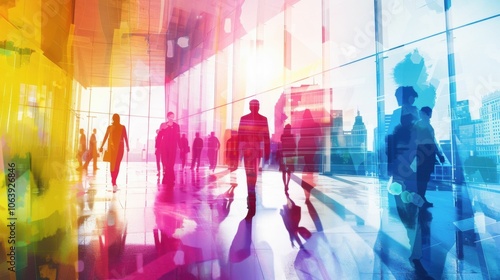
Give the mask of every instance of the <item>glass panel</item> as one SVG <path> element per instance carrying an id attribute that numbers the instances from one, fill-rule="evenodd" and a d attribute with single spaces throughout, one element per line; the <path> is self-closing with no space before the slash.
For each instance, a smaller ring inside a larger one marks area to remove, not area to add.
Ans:
<path id="1" fill-rule="evenodd" d="M 475 21 L 482 20 L 491 17 L 498 17 L 500 14 L 500 2 L 495 0 L 478 0 L 474 1 L 460 0 L 452 0 L 451 3 L 450 16 L 451 14 L 453 27 L 457 27 L 469 24 Z M 435 1 L 437 3 L 433 5 L 443 5 Z"/>
<path id="2" fill-rule="evenodd" d="M 165 108 L 165 88 L 163 87 L 151 87 L 151 92 L 150 99 L 151 97 L 150 110 L 150 116 L 152 117 L 165 119 L 166 115 Z"/>
<path id="3" fill-rule="evenodd" d="M 108 113 L 110 108 L 110 89 L 108 88 L 93 88 L 91 89 L 90 90 L 90 95 L 89 99 L 90 103 L 90 111 L 100 113 Z M 85 110 L 87 109 L 86 107 Z"/>
<path id="4" fill-rule="evenodd" d="M 111 106 L 110 113 L 112 114 L 117 113 L 121 115 L 129 115 L 130 113 L 130 99 L 131 97 L 130 92 L 130 88 L 126 87 L 119 87 L 121 88 L 114 87 L 113 89 L 112 87 L 111 98 Z"/>
<path id="5" fill-rule="evenodd" d="M 372 55 L 375 49 L 374 22 L 374 11 L 373 2 L 368 3 L 363 0 L 347 1 L 337 0 L 331 2 L 330 15 L 328 19 L 330 32 L 327 39 L 332 40 L 332 49 L 330 53 L 332 57 L 333 65 L 341 65 L 366 56 Z M 357 16 L 352 16 L 354 14 Z"/>
<path id="6" fill-rule="evenodd" d="M 331 172 L 335 174 L 349 174 L 367 176 L 373 176 L 379 172 L 375 161 L 376 155 L 374 131 L 377 126 L 377 118 L 376 95 L 366 93 L 372 93 L 376 83 L 375 64 L 372 59 L 366 59 L 355 63 L 344 66 L 327 73 L 331 78 L 332 103 L 331 120 L 328 124 L 331 125 Z"/>
<path id="7" fill-rule="evenodd" d="M 412 1 L 390 0 L 384 0 L 381 5 L 381 9 L 383 30 L 383 45 L 386 50 L 416 41 L 441 32 L 445 29 L 445 25 L 444 10 L 442 1 L 430 1 L 420 0 Z"/>
<path id="8" fill-rule="evenodd" d="M 149 95 L 150 97 L 149 88 L 147 87 L 132 87 L 131 90 L 130 97 L 131 101 L 130 106 L 130 114 L 134 116 L 143 116 L 147 117 L 149 114 Z"/>
<path id="9" fill-rule="evenodd" d="M 149 121 L 147 117 L 130 117 L 130 122 L 128 132 L 130 151 L 128 154 L 128 162 L 134 162 L 145 161 L 147 156 L 146 151 L 146 146 L 149 140 L 148 138 L 149 134 L 148 131 L 149 125 Z"/>

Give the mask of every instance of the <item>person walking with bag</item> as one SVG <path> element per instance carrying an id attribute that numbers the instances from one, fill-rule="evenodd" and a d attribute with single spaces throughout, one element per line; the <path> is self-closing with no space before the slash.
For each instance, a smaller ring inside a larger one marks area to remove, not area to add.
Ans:
<path id="1" fill-rule="evenodd" d="M 195 137 L 195 138 L 192 145 L 193 149 L 192 158 L 191 169 L 192 171 L 195 167 L 196 164 L 196 171 L 198 171 L 199 170 L 201 154 L 202 150 L 204 145 L 203 140 L 200 136 L 199 132 L 196 132 Z"/>
<path id="2" fill-rule="evenodd" d="M 123 158 L 125 145 L 128 153 L 130 151 L 126 129 L 124 125 L 120 124 L 120 116 L 117 114 L 113 114 L 112 119 L 113 120 L 112 124 L 108 126 L 103 140 L 99 151 L 102 152 L 104 145 L 109 137 L 107 153 L 109 153 L 111 180 L 113 187 L 113 192 L 117 192 L 117 184 L 116 182 L 120 167 L 121 162 Z"/>

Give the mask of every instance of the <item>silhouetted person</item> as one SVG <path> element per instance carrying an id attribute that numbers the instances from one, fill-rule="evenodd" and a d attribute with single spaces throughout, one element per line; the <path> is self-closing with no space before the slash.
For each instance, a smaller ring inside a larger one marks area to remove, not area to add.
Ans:
<path id="1" fill-rule="evenodd" d="M 398 214 L 407 231 L 407 234 L 410 246 L 410 254 L 409 259 L 410 263 L 415 269 L 418 276 L 424 279 L 429 276 L 420 262 L 422 255 L 422 235 L 421 226 L 418 221 L 420 207 L 424 204 L 424 200 L 420 196 L 417 191 L 416 154 L 416 125 L 413 123 L 414 119 L 414 114 L 406 114 L 401 116 L 401 124 L 395 127 L 393 134 L 388 136 L 388 142 L 389 170 L 392 174 L 394 183 L 390 186 L 397 185 L 402 186 L 394 195 Z M 394 193 L 394 188 L 390 190 Z"/>
<path id="2" fill-rule="evenodd" d="M 179 146 L 180 151 L 181 167 L 183 172 L 185 167 L 186 161 L 187 153 L 189 153 L 189 149 L 190 150 L 188 141 L 186 137 L 186 134 L 182 134 L 180 139 Z"/>
<path id="3" fill-rule="evenodd" d="M 192 157 L 191 170 L 193 170 L 196 164 L 196 170 L 199 170 L 201 155 L 202 150 L 204 145 L 203 143 L 203 139 L 200 136 L 199 132 L 196 132 L 195 137 L 194 141 L 193 139 L 192 150 Z"/>
<path id="4" fill-rule="evenodd" d="M 264 149 L 264 157 L 265 161 L 269 161 L 270 151 L 270 139 L 267 118 L 258 113 L 260 106 L 259 101 L 254 99 L 250 101 L 250 113 L 241 117 L 238 132 L 238 138 L 239 146 L 243 153 L 244 163 L 247 181 L 248 196 L 247 200 L 249 212 L 246 218 L 249 218 L 255 214 L 256 200 L 256 195 L 255 190 L 259 168 L 260 159 L 262 156 L 262 149 Z"/>
<path id="5" fill-rule="evenodd" d="M 236 170 L 238 168 L 239 154 L 238 143 L 238 139 L 237 132 L 233 130 L 231 132 L 231 136 L 226 142 L 226 161 L 228 165 L 229 170 L 232 171 Z"/>
<path id="6" fill-rule="evenodd" d="M 291 173 L 293 173 L 295 169 L 296 149 L 297 147 L 295 137 L 291 132 L 291 125 L 287 124 L 284 129 L 283 133 L 281 136 L 281 148 L 279 151 L 279 165 L 280 163 L 279 169 L 282 173 L 282 178 L 283 180 L 285 193 L 288 192 Z"/>
<path id="7" fill-rule="evenodd" d="M 207 148 L 208 148 L 207 153 L 210 167 L 208 168 L 214 172 L 217 162 L 217 158 L 218 152 L 220 148 L 220 143 L 214 132 L 210 132 L 212 133 L 208 139 Z"/>
<path id="8" fill-rule="evenodd" d="M 417 187 L 418 193 L 425 201 L 424 207 L 433 207 L 432 203 L 428 202 L 425 196 L 427 188 L 427 185 L 430 180 L 431 175 L 434 171 L 434 167 L 436 160 L 436 156 L 438 156 L 440 162 L 444 164 L 445 158 L 436 140 L 434 130 L 430 122 L 432 115 L 432 109 L 429 107 L 422 107 L 420 111 L 420 120 L 415 124 L 416 132 L 417 164 Z"/>
<path id="9" fill-rule="evenodd" d="M 300 129 L 300 139 L 298 143 L 299 155 L 303 156 L 304 163 L 303 172 L 316 172 L 318 164 L 317 159 L 317 153 L 322 139 L 321 128 L 318 123 L 314 121 L 311 111 L 307 108 L 304 112 L 302 121 Z"/>
<path id="10" fill-rule="evenodd" d="M 177 149 L 179 148 L 180 136 L 180 128 L 178 124 L 174 120 L 175 116 L 173 112 L 167 112 L 167 122 L 161 124 L 159 133 L 157 138 L 160 138 L 161 148 L 161 158 L 163 167 L 164 181 L 168 185 L 173 186 L 175 183 L 175 175 L 174 168 L 176 156 Z"/>
<path id="11" fill-rule="evenodd" d="M 160 167 L 161 161 L 161 142 L 159 137 L 158 136 L 160 129 L 158 129 L 156 130 L 155 145 L 155 153 L 157 172 L 157 176 L 159 176 L 161 171 L 161 165 Z"/>
<path id="12" fill-rule="evenodd" d="M 79 164 L 77 170 L 81 170 L 83 167 L 83 157 L 87 149 L 86 137 L 84 129 L 80 129 L 79 132 L 80 133 L 78 149 L 77 153 L 77 157 Z"/>
<path id="13" fill-rule="evenodd" d="M 111 180 L 113 187 L 113 191 L 117 191 L 117 184 L 116 182 L 120 167 L 121 162 L 123 158 L 125 145 L 128 153 L 129 147 L 127 134 L 125 126 L 120 124 L 120 116 L 117 114 L 113 114 L 112 119 L 112 124 L 107 127 L 106 133 L 103 140 L 100 149 L 101 153 L 104 145 L 109 138 L 107 151 L 110 153 L 110 166 Z"/>
<path id="14" fill-rule="evenodd" d="M 87 169 L 89 164 L 92 159 L 93 162 L 93 169 L 94 171 L 98 169 L 97 166 L 97 153 L 98 155 L 97 146 L 96 133 L 96 129 L 93 129 L 93 133 L 90 138 L 89 146 L 88 155 L 86 159 L 85 163 L 83 167 L 85 169 Z"/>

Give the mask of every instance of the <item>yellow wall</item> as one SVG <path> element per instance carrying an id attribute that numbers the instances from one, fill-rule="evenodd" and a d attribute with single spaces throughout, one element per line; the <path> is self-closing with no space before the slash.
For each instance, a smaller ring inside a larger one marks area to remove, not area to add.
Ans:
<path id="1" fill-rule="evenodd" d="M 0 154 L 3 159 L 0 163 L 0 228 L 5 228 L 10 218 L 16 218 L 16 232 L 14 236 L 2 230 L 0 234 L 0 242 L 8 254 L 11 245 L 16 247 L 16 263 L 17 277 L 22 276 L 23 270 L 27 271 L 27 256 L 45 255 L 49 254 L 53 261 L 63 266 L 73 268 L 77 260 L 76 219 L 76 208 L 74 188 L 78 180 L 70 164 L 74 158 L 75 118 L 73 113 L 77 105 L 75 91 L 80 87 L 73 81 L 71 69 L 63 69 L 59 66 L 63 61 L 53 62 L 54 55 L 49 59 L 43 49 L 50 49 L 53 53 L 58 52 L 52 47 L 48 48 L 46 43 L 42 43 L 42 34 L 50 33 L 50 24 L 42 24 L 40 20 L 47 20 L 47 14 L 43 15 L 43 3 L 48 1 L 30 1 L 28 6 L 24 1 L 17 1 L 15 6 L 10 8 L 0 7 L 0 135 L 1 143 Z M 47 247 L 46 241 L 56 236 L 60 241 L 57 248 Z M 1 270 L 0 279 L 15 279 L 16 275 L 5 270 Z M 75 269 L 69 269 L 64 279 L 76 278 Z M 14 212 L 10 212 L 8 198 L 14 199 L 15 205 Z M 63 59 L 65 65 L 70 65 L 71 56 L 65 53 Z M 15 189 L 16 196 L 7 197 L 9 189 Z M 53 32 L 61 32 L 60 24 L 56 24 L 58 29 Z M 63 30 L 70 30 L 69 20 L 67 26 Z M 70 9 L 61 9 L 62 13 Z M 8 170 L 14 165 L 14 169 Z"/>

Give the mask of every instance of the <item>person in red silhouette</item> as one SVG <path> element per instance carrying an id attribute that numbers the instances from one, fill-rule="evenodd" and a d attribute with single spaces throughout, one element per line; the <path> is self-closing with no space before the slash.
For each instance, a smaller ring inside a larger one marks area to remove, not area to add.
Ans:
<path id="1" fill-rule="evenodd" d="M 256 199 L 255 189 L 259 170 L 259 163 L 263 154 L 265 162 L 269 160 L 270 152 L 270 139 L 267 118 L 259 114 L 260 105 L 258 100 L 250 100 L 250 113 L 241 117 L 238 132 L 238 138 L 239 146 L 243 154 L 245 170 L 247 179 L 247 185 L 248 193 L 247 202 L 249 211 L 247 217 L 250 218 L 255 215 Z M 265 152 L 262 154 L 262 149 Z"/>

